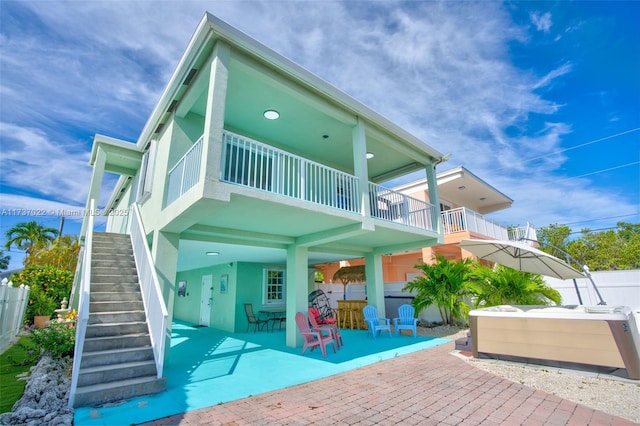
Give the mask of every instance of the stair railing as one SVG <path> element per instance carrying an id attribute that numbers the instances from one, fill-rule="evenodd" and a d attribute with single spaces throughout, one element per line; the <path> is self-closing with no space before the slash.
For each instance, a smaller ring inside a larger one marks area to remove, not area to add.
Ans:
<path id="1" fill-rule="evenodd" d="M 146 236 L 138 206 L 134 203 L 130 209 L 129 231 L 132 243 L 136 267 L 138 274 L 143 300 L 156 366 L 158 379 L 162 377 L 164 356 L 165 334 L 168 318 L 168 314 L 152 257 L 147 243 Z"/>
<path id="2" fill-rule="evenodd" d="M 71 382 L 68 407 L 72 408 L 74 403 L 84 343 L 89 316 L 91 272 L 92 245 L 94 221 L 94 216 L 90 213 L 87 218 L 87 223 L 86 232 L 82 254 L 79 258 L 79 264 L 76 269 L 76 277 L 74 281 L 79 280 L 77 288 L 74 284 L 74 289 L 71 300 L 78 300 L 77 308 L 78 314 L 76 325 L 75 344 L 72 371 L 72 378 Z M 90 199 L 90 212 L 95 212 L 95 199 Z"/>

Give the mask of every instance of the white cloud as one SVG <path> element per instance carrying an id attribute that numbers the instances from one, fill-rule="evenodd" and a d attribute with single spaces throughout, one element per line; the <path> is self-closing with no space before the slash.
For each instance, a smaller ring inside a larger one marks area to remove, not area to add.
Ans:
<path id="1" fill-rule="evenodd" d="M 593 210 L 581 212 L 569 206 L 568 191 L 576 190 L 574 181 L 554 186 L 552 177 L 567 158 L 543 155 L 557 150 L 563 137 L 572 132 L 571 126 L 553 117 L 563 106 L 545 96 L 544 90 L 572 74 L 571 61 L 540 74 L 515 68 L 509 55 L 510 44 L 527 42 L 526 28 L 517 26 L 500 2 L 310 2 L 296 3 L 284 2 L 13 2 L 10 9 L 25 9 L 42 22 L 43 32 L 23 31 L 5 18 L 0 42 L 3 78 L 0 82 L 4 168 L 11 171 L 9 178 L 4 173 L 2 183 L 44 197 L 83 206 L 91 173 L 87 163 L 91 135 L 99 133 L 135 141 L 206 8 L 224 20 L 315 73 L 402 126 L 442 152 L 452 152 L 451 165 L 462 164 L 516 200 L 513 208 L 503 214 L 510 224 L 530 220 L 543 227 L 548 219 L 561 221 L 598 214 Z M 579 188 L 577 202 L 588 196 L 609 207 L 625 200 Z M 529 16 L 538 31 L 550 32 L 552 14 L 535 12 Z M 524 161 L 541 156 L 534 164 Z M 3 16 L 10 10 L 3 5 Z"/>
<path id="2" fill-rule="evenodd" d="M 541 14 L 538 12 L 533 12 L 529 14 L 531 19 L 537 30 L 545 33 L 549 32 L 552 25 L 552 21 L 551 14 L 548 12 Z"/>

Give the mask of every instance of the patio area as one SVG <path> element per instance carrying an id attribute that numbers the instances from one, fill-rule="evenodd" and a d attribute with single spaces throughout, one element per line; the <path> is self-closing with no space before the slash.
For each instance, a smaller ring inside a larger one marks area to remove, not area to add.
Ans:
<path id="1" fill-rule="evenodd" d="M 403 335 L 390 337 L 385 333 L 374 340 L 366 330 L 340 329 L 345 345 L 335 353 L 329 346 L 327 356 L 324 360 L 319 349 L 300 355 L 301 348 L 290 348 L 285 345 L 285 330 L 278 331 L 234 334 L 211 328 L 198 327 L 182 322 L 174 322 L 172 330 L 171 355 L 164 372 L 167 382 L 167 390 L 160 394 L 136 398 L 119 404 L 95 408 L 79 408 L 75 410 L 74 424 L 85 425 L 128 425 L 146 422 L 168 416 L 212 406 L 316 380 L 449 342 L 445 339 Z"/>

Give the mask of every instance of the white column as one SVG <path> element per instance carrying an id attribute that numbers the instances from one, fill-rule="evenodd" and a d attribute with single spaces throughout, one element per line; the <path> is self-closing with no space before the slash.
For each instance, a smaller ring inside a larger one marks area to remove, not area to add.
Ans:
<path id="1" fill-rule="evenodd" d="M 382 262 L 382 255 L 378 254 L 367 254 L 365 257 L 365 264 L 366 286 L 368 304 L 376 306 L 380 318 L 385 318 L 384 286 Z"/>
<path id="2" fill-rule="evenodd" d="M 213 51 L 209 81 L 204 129 L 203 163 L 201 169 L 201 178 L 204 173 L 204 177 L 205 187 L 210 182 L 217 182 L 220 178 L 220 174 L 223 142 L 222 138 L 222 134 L 224 127 L 224 120 L 227 88 L 229 73 L 230 47 L 223 42 L 218 41 Z"/>
<path id="3" fill-rule="evenodd" d="M 426 169 L 426 175 L 428 187 L 429 201 L 432 206 L 432 218 L 434 230 L 438 231 L 439 237 L 439 243 L 444 243 L 440 207 L 436 173 L 434 164 L 429 164 Z"/>
<path id="4" fill-rule="evenodd" d="M 87 230 L 86 228 L 87 224 L 88 214 L 93 214 L 92 212 L 88 212 L 92 199 L 95 199 L 95 208 L 97 209 L 106 165 L 106 152 L 98 145 L 92 172 L 91 180 L 86 204 L 85 211 L 85 215 L 81 228 L 80 237 L 83 239 Z"/>
<path id="5" fill-rule="evenodd" d="M 161 289 L 168 312 L 167 326 L 165 334 L 165 353 L 164 355 L 165 365 L 169 363 L 170 346 L 170 342 L 173 314 L 174 297 L 176 292 L 176 280 L 179 240 L 179 234 L 154 231 L 151 252 Z"/>
<path id="6" fill-rule="evenodd" d="M 370 207 L 368 189 L 368 171 L 366 155 L 367 151 L 366 146 L 366 137 L 364 124 L 360 118 L 358 117 L 356 126 L 352 129 L 352 145 L 354 160 L 354 174 L 359 182 L 359 193 L 357 198 L 360 202 L 360 211 L 363 216 L 370 217 Z"/>
<path id="7" fill-rule="evenodd" d="M 287 319 L 286 330 L 286 344 L 290 347 L 302 346 L 302 336 L 299 334 L 295 320 L 295 316 L 298 311 L 307 314 L 308 304 L 308 285 L 309 279 L 308 256 L 308 249 L 305 247 L 290 245 L 287 250 L 286 294 L 286 315 Z"/>

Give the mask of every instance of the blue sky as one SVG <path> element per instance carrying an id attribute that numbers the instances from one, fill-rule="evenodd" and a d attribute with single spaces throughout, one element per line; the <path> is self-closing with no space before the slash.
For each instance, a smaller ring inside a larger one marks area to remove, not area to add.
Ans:
<path id="1" fill-rule="evenodd" d="M 135 142 L 205 10 L 209 11 L 325 79 L 452 158 L 437 170 L 463 165 L 513 199 L 513 207 L 491 217 L 506 225 L 566 223 L 574 230 L 609 228 L 619 221 L 640 223 L 640 25 L 640 1 L 513 2 L 279 1 L 5 1 L 0 2 L 0 229 L 3 233 L 18 222 L 35 220 L 57 229 L 59 222 L 58 210 L 80 211 L 85 202 L 91 171 L 87 164 L 93 135 L 98 133 Z M 64 234 L 78 234 L 79 221 L 66 219 Z M 12 248 L 12 267 L 20 267 L 23 255 Z M 55 213 L 32 217 L 19 212 L 32 210 Z M 115 184 L 115 178 L 105 181 L 106 188 Z"/>

